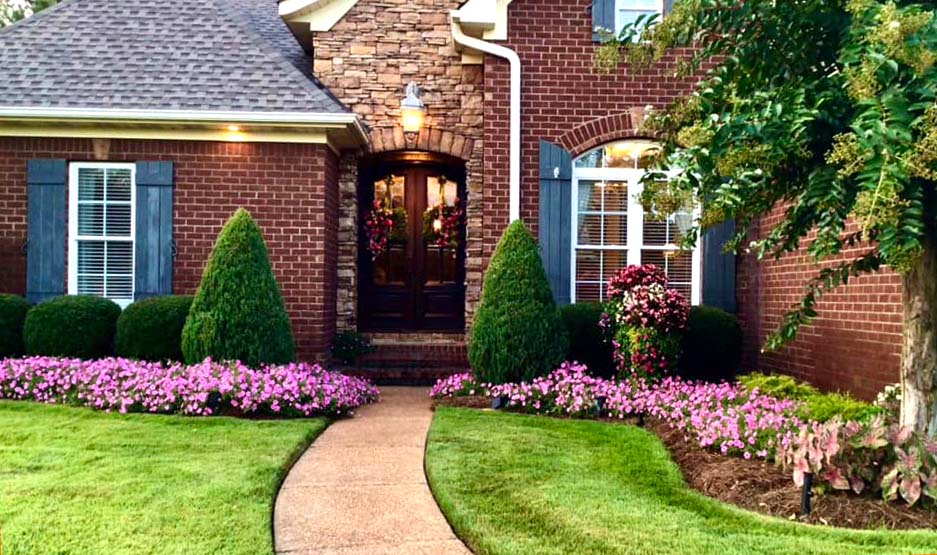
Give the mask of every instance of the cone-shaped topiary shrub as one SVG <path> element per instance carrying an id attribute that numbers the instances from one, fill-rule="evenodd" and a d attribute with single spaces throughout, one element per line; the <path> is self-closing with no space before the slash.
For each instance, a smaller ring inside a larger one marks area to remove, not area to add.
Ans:
<path id="1" fill-rule="evenodd" d="M 25 319 L 23 332 L 25 353 L 32 356 L 73 357 L 85 359 L 95 359 L 111 356 L 113 352 L 113 343 L 117 321 L 121 313 L 121 307 L 109 299 L 92 296 L 61 296 L 41 303 L 29 310 Z"/>
<path id="2" fill-rule="evenodd" d="M 115 342 L 115 354 L 120 357 L 150 361 L 182 361 L 181 342 L 182 331 L 193 301 L 193 296 L 180 296 L 168 295 L 143 300 L 133 303 L 125 309 L 118 320 Z"/>
<path id="3" fill-rule="evenodd" d="M 552 372 L 563 360 L 568 350 L 567 332 L 555 303 L 540 257 L 537 243 L 522 221 L 516 221 L 507 228 L 492 257 L 485 279 L 481 301 L 473 323 L 469 347 L 469 359 L 478 381 L 496 384 L 529 380 Z"/>
<path id="4" fill-rule="evenodd" d="M 239 360 L 250 367 L 264 363 L 278 364 L 292 362 L 294 355 L 294 344 L 291 327 L 280 289 L 272 270 L 266 246 L 260 229 L 246 210 L 240 208 L 222 229 L 205 269 L 182 334 L 182 352 L 187 363 L 197 363 L 208 357 L 218 361 Z"/>
<path id="5" fill-rule="evenodd" d="M 17 356 L 23 354 L 23 327 L 26 315 L 30 307 L 29 303 L 22 297 L 10 294 L 0 294 L 0 358 Z"/>

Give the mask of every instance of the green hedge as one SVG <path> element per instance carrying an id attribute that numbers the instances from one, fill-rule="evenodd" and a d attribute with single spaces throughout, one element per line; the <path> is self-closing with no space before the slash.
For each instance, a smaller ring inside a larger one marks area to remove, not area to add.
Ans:
<path id="1" fill-rule="evenodd" d="M 606 339 L 604 330 L 598 324 L 604 310 L 601 303 L 578 303 L 564 306 L 560 308 L 561 315 L 567 330 L 570 346 L 567 359 L 571 361 L 577 361 L 586 365 L 592 375 L 605 378 L 612 378 L 617 374 L 614 363 L 612 346 Z"/>
<path id="2" fill-rule="evenodd" d="M 816 420 L 824 423 L 838 416 L 845 421 L 864 421 L 882 412 L 881 408 L 866 402 L 858 400 L 845 393 L 823 393 L 811 384 L 800 382 L 790 376 L 774 374 L 750 373 L 739 377 L 738 381 L 749 390 L 757 388 L 761 393 L 775 398 L 797 400 L 803 403 L 797 414 L 802 420 Z"/>
<path id="3" fill-rule="evenodd" d="M 0 294 L 0 358 L 21 356 L 24 352 L 23 339 L 23 328 L 26 316 L 30 306 L 28 302 L 20 296 L 8 294 Z"/>
<path id="4" fill-rule="evenodd" d="M 32 308 L 27 314 L 24 325 L 24 343 L 26 354 L 33 356 L 57 356 L 93 359 L 111 356 L 113 352 L 113 343 L 117 321 L 121 313 L 121 308 L 111 300 L 90 296 L 63 296 L 42 303 Z"/>
<path id="5" fill-rule="evenodd" d="M 687 379 L 717 382 L 722 380 L 731 381 L 735 379 L 741 361 L 743 342 L 741 326 L 735 316 L 718 308 L 703 306 L 693 306 L 683 335 L 682 350 L 679 366 L 679 374 Z"/>
<path id="6" fill-rule="evenodd" d="M 181 341 L 182 333 L 193 300 L 193 296 L 162 296 L 148 299 L 133 303 L 125 309 L 118 320 L 115 343 L 115 353 L 120 357 L 152 361 L 182 361 Z"/>
<path id="7" fill-rule="evenodd" d="M 493 255 L 485 278 L 481 301 L 475 315 L 469 345 L 469 359 L 476 376 L 481 382 L 500 383 L 528 380 L 551 372 L 563 361 L 568 351 L 568 338 L 543 267 L 536 241 L 521 221 L 516 221 L 507 228 Z"/>
<path id="8" fill-rule="evenodd" d="M 208 357 L 221 361 L 239 360 L 250 367 L 265 363 L 278 364 L 291 362 L 294 357 L 294 343 L 290 321 L 286 311 L 280 288 L 272 270 L 266 245 L 260 229 L 246 210 L 240 208 L 229 220 L 221 231 L 205 269 L 182 334 L 182 352 L 187 363 L 197 363 Z"/>

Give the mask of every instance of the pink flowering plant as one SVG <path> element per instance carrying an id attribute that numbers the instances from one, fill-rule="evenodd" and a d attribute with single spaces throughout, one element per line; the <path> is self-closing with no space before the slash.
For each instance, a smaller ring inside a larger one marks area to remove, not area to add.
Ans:
<path id="1" fill-rule="evenodd" d="M 680 354 L 681 336 L 689 316 L 689 303 L 681 293 L 666 286 L 668 282 L 666 275 L 654 265 L 627 266 L 609 281 L 607 292 L 608 302 L 600 325 L 610 334 L 614 352 L 614 357 L 621 376 L 632 376 L 648 380 L 660 380 L 674 369 Z"/>
<path id="2" fill-rule="evenodd" d="M 296 417 L 349 414 L 358 407 L 377 400 L 379 392 L 369 381 L 328 371 L 319 366 L 302 363 L 251 368 L 238 363 L 218 363 L 209 359 L 194 365 L 154 363 L 114 358 L 93 361 L 48 357 L 0 360 L 0 399 L 29 400 L 43 403 L 78 405 L 106 411 L 159 413 L 204 416 L 230 412 L 248 415 L 260 414 Z"/>

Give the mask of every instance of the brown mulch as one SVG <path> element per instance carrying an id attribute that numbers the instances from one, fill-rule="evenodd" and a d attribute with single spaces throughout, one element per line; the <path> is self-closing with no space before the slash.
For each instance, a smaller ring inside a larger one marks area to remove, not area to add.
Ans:
<path id="1" fill-rule="evenodd" d="M 845 492 L 834 491 L 813 495 L 811 515 L 799 518 L 801 503 L 801 488 L 795 487 L 790 473 L 773 464 L 758 460 L 747 460 L 737 457 L 724 456 L 702 448 L 684 439 L 683 433 L 655 420 L 648 420 L 646 428 L 660 437 L 669 450 L 673 459 L 680 468 L 688 485 L 703 494 L 754 512 L 808 523 L 856 529 L 873 529 L 884 528 L 896 530 L 917 529 L 937 529 L 937 511 L 907 506 L 900 503 L 887 503 L 871 495 L 855 495 Z"/>
<path id="2" fill-rule="evenodd" d="M 794 485 L 790 472 L 767 462 L 720 455 L 684 439 L 684 434 L 655 419 L 647 419 L 644 428 L 657 435 L 667 447 L 689 486 L 702 494 L 753 512 L 813 524 L 855 529 L 890 529 L 894 530 L 937 529 L 937 511 L 916 507 L 908 507 L 902 503 L 886 503 L 872 494 L 860 495 L 836 491 L 813 494 L 811 515 L 804 517 L 799 516 L 801 505 L 801 489 Z M 433 406 L 485 409 L 491 409 L 491 398 L 474 396 L 437 400 Z M 635 424 L 633 419 L 624 423 Z M 623 421 L 611 420 L 615 424 Z"/>

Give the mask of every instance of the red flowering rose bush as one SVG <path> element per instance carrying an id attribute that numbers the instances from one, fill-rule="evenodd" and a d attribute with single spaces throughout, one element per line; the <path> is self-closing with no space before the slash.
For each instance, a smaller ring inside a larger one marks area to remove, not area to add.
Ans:
<path id="1" fill-rule="evenodd" d="M 358 407 L 377 400 L 379 392 L 369 381 L 322 369 L 319 365 L 296 363 L 251 368 L 237 362 L 219 363 L 209 359 L 194 365 L 156 363 L 117 358 L 88 361 L 77 359 L 45 357 L 0 360 L 0 399 L 27 400 L 52 404 L 68 404 L 108 411 L 158 413 L 204 416 L 222 413 L 229 408 L 244 414 L 265 414 L 296 417 L 349 414 Z"/>
<path id="2" fill-rule="evenodd" d="M 676 290 L 667 287 L 667 276 L 654 265 L 627 266 L 609 281 L 606 311 L 600 324 L 611 335 L 615 360 L 620 376 L 631 376 L 658 381 L 675 369 L 680 354 L 681 338 L 689 316 L 690 307 L 685 297 Z"/>

